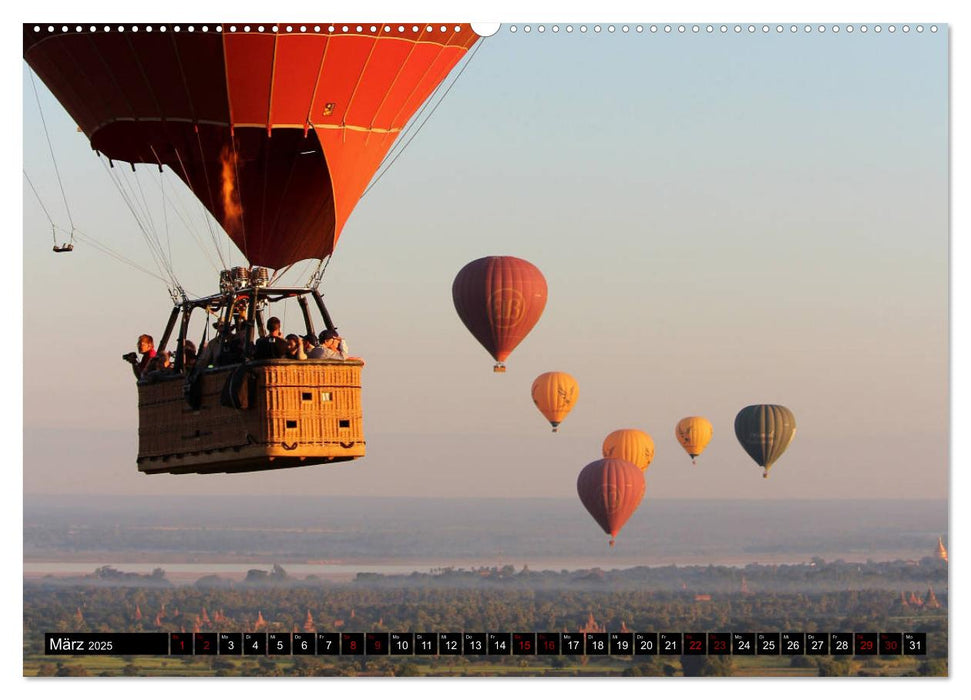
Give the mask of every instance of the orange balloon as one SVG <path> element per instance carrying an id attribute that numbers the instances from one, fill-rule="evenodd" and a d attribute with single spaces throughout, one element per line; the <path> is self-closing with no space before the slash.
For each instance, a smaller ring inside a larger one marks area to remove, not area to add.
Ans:
<path id="1" fill-rule="evenodd" d="M 567 373 L 554 371 L 541 374 L 534 380 L 531 391 L 533 400 L 536 405 L 553 427 L 553 432 L 558 432 L 558 427 L 560 423 L 572 409 L 578 397 L 578 385 L 575 379 Z"/>
<path id="2" fill-rule="evenodd" d="M 625 460 L 632 463 L 644 472 L 653 460 L 655 452 L 654 442 L 650 435 L 642 431 L 634 429 L 620 429 L 609 434 L 604 441 L 602 448 L 604 458 L 616 458 Z"/>
<path id="3" fill-rule="evenodd" d="M 683 418 L 676 426 L 676 436 L 679 442 L 692 459 L 692 463 L 696 464 L 695 459 L 705 448 L 711 439 L 713 434 L 712 424 L 706 418 L 697 416 Z"/>

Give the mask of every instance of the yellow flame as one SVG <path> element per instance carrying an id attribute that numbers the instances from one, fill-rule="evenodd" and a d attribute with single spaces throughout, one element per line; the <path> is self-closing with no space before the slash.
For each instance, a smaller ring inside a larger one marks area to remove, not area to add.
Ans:
<path id="1" fill-rule="evenodd" d="M 221 167 L 221 178 L 222 182 L 221 189 L 224 217 L 222 224 L 228 233 L 233 233 L 241 225 L 242 210 L 236 185 L 236 169 L 237 159 L 236 155 L 228 146 L 224 146 L 220 155 Z"/>

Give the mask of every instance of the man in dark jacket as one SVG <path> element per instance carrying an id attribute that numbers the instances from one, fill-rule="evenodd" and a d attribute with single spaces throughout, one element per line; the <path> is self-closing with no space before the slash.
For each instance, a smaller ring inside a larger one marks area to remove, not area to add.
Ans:
<path id="1" fill-rule="evenodd" d="M 276 317 L 270 317 L 267 322 L 267 335 L 257 341 L 255 345 L 254 360 L 270 359 L 277 359 L 285 357 L 287 353 L 287 343 L 282 333 L 280 320 Z"/>

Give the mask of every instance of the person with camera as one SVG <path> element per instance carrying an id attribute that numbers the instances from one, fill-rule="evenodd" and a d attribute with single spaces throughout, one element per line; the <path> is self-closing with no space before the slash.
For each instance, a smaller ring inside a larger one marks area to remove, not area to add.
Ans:
<path id="1" fill-rule="evenodd" d="M 137 351 L 143 355 L 140 361 L 139 361 L 135 352 L 129 352 L 122 356 L 125 361 L 131 364 L 136 379 L 140 379 L 146 372 L 150 364 L 155 357 L 156 353 L 152 336 L 147 334 L 143 334 L 139 336 L 137 343 Z"/>
<path id="2" fill-rule="evenodd" d="M 334 329 L 328 329 L 321 332 L 319 337 L 320 341 L 320 345 L 308 354 L 308 358 L 313 359 L 355 360 L 363 362 L 363 358 L 349 356 L 346 352 L 346 345 L 343 341 L 343 339 Z"/>

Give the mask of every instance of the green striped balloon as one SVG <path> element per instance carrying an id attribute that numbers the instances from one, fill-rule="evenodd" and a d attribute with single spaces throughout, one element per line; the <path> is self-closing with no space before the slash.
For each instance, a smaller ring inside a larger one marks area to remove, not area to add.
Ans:
<path id="1" fill-rule="evenodd" d="M 768 404 L 746 406 L 735 417 L 735 431 L 738 441 L 755 462 L 764 468 L 763 478 L 767 478 L 770 468 L 782 455 L 793 439 L 796 429 L 796 422 L 793 414 L 786 406 Z"/>

